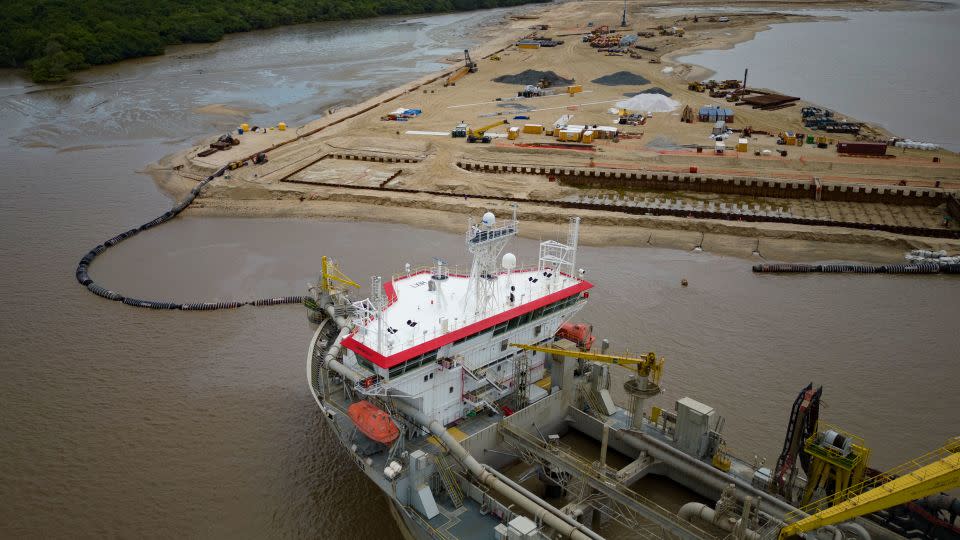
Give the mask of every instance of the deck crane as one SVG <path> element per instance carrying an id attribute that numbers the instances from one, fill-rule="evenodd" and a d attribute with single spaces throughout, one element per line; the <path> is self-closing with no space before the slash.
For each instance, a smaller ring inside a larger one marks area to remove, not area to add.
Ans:
<path id="1" fill-rule="evenodd" d="M 944 491 L 960 487 L 960 437 L 954 437 L 943 447 L 865 482 L 857 487 L 860 494 L 838 504 L 787 525 L 780 530 L 779 539 L 783 540 L 822 527 L 847 521 L 857 517 L 889 508 Z M 807 506 L 815 508 L 819 507 L 819 501 Z"/>
<path id="2" fill-rule="evenodd" d="M 483 143 L 488 143 L 491 141 L 490 137 L 485 135 L 486 131 L 495 127 L 506 124 L 509 124 L 509 120 L 504 119 L 476 129 L 467 129 L 467 142 L 472 143 L 480 142 Z"/>
<path id="3" fill-rule="evenodd" d="M 632 415 L 631 429 L 640 429 L 642 425 L 645 399 L 658 395 L 661 390 L 660 385 L 663 369 L 664 359 L 651 352 L 635 357 L 595 353 L 579 350 L 568 350 L 557 347 L 511 343 L 511 346 L 519 349 L 550 354 L 557 360 L 566 357 L 580 359 L 599 363 L 620 365 L 627 368 L 631 366 L 635 368 L 636 377 L 628 380 L 624 383 L 624 389 L 631 398 L 631 407 Z"/>

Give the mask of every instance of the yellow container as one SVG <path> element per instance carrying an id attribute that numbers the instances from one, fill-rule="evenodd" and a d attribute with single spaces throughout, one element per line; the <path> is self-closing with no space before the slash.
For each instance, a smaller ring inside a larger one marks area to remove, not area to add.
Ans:
<path id="1" fill-rule="evenodd" d="M 739 152 L 748 152 L 748 139 L 742 138 L 740 138 L 736 147 L 736 151 Z"/>
<path id="2" fill-rule="evenodd" d="M 279 122 L 277 126 L 278 130 L 283 131 L 285 131 L 287 126 L 286 126 L 285 122 Z"/>
<path id="3" fill-rule="evenodd" d="M 540 48 L 540 44 L 538 43 L 518 43 L 517 46 L 518 49 L 538 49 Z"/>
<path id="4" fill-rule="evenodd" d="M 508 140 L 514 140 L 518 138 L 520 132 L 520 128 L 518 127 L 512 127 L 508 129 Z"/>
<path id="5" fill-rule="evenodd" d="M 594 137 L 594 133 L 592 130 L 588 130 L 583 132 L 581 139 L 582 144 L 583 143 L 590 144 L 593 142 Z"/>
<path id="6" fill-rule="evenodd" d="M 567 87 L 567 93 L 572 94 L 583 92 L 582 85 L 572 85 Z"/>
<path id="7" fill-rule="evenodd" d="M 242 123 L 240 127 L 245 133 L 250 131 L 250 127 L 248 123 Z"/>
<path id="8" fill-rule="evenodd" d="M 538 135 L 544 133 L 544 126 L 537 124 L 525 124 L 523 127 L 523 133 L 532 134 L 536 134 Z"/>

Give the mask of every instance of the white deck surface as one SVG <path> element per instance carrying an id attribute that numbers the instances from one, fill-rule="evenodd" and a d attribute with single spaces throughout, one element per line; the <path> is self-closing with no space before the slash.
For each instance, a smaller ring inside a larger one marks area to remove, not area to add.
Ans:
<path id="1" fill-rule="evenodd" d="M 385 309 L 383 316 L 383 330 L 382 351 L 378 344 L 378 324 L 376 320 L 367 323 L 354 337 L 358 341 L 385 356 L 389 356 L 473 324 L 579 284 L 581 281 L 552 270 L 550 278 L 534 269 L 513 271 L 509 274 L 500 274 L 494 279 L 495 301 L 492 307 L 481 313 L 477 313 L 474 291 L 469 290 L 469 277 L 450 276 L 444 280 L 433 280 L 438 285 L 436 291 L 429 291 L 430 273 L 426 272 L 400 278 L 392 282 L 397 299 Z M 514 303 L 509 300 L 512 285 L 514 289 Z M 442 319 L 446 319 L 446 332 L 442 328 Z M 388 328 L 395 329 L 395 333 L 387 332 Z M 407 324 L 408 320 L 417 324 L 413 326 Z"/>

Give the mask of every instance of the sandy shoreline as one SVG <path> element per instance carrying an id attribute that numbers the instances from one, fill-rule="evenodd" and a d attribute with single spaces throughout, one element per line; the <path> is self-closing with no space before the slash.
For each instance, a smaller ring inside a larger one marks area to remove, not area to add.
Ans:
<path id="1" fill-rule="evenodd" d="M 457 205 L 427 197 L 410 197 L 341 190 L 324 186 L 309 188 L 282 182 L 294 170 L 324 152 L 344 151 L 377 156 L 407 156 L 417 162 L 398 170 L 398 186 L 471 194 L 517 194 L 518 189 L 535 199 L 555 198 L 569 192 L 555 184 L 540 185 L 527 175 L 487 180 L 451 167 L 450 163 L 466 154 L 472 159 L 517 159 L 516 153 L 494 145 L 449 146 L 451 140 L 396 138 L 402 132 L 378 120 L 380 113 L 419 93 L 417 101 L 434 102 L 432 110 L 457 107 L 458 87 L 443 88 L 440 83 L 456 66 L 425 76 L 284 133 L 272 132 L 257 144 L 272 157 L 269 166 L 242 169 L 212 184 L 188 211 L 189 215 L 348 219 L 387 221 L 459 232 L 464 209 L 480 210 L 493 204 L 479 200 Z M 752 258 L 759 238 L 761 256 L 778 260 L 802 260 L 809 258 L 885 261 L 902 259 L 903 251 L 912 248 L 959 249 L 960 241 L 910 237 L 881 232 L 769 223 L 747 223 L 627 215 L 596 211 L 583 211 L 585 236 L 584 242 L 597 245 L 653 245 L 689 250 L 700 242 L 707 251 Z M 576 2 L 524 9 L 525 14 L 536 13 L 541 19 L 504 21 L 479 30 L 484 45 L 470 51 L 481 62 L 481 75 L 469 75 L 464 84 L 475 85 L 480 94 L 493 96 L 502 91 L 483 82 L 492 70 L 528 64 L 538 58 L 534 55 L 525 56 L 511 46 L 529 25 L 550 21 L 550 34 L 584 30 L 568 28 L 582 6 Z M 667 42 L 661 53 L 663 64 L 636 63 L 653 83 L 679 94 L 685 92 L 686 80 L 708 77 L 694 66 L 676 64 L 673 59 L 698 50 L 731 48 L 776 23 L 823 20 L 814 16 L 765 13 L 738 17 L 727 35 L 704 37 L 692 32 L 689 40 Z M 255 150 L 244 143 L 219 160 L 196 158 L 197 146 L 165 157 L 149 169 L 160 188 L 178 198 L 227 159 L 244 159 Z M 905 2 L 882 1 L 833 4 L 806 2 L 776 4 L 785 9 L 906 9 L 914 6 Z M 327 178 L 378 178 L 388 176 L 389 168 L 336 163 L 327 167 Z M 526 220 L 550 226 L 565 218 L 566 212 L 534 206 L 520 209 Z M 645 169 L 658 162 L 674 167 L 697 158 L 672 159 L 669 155 L 656 155 L 640 148 Z M 575 45 L 547 54 L 562 55 L 561 68 L 575 69 L 579 60 L 569 55 Z M 854 174 L 880 174 L 875 167 L 829 163 L 829 171 L 845 166 Z M 794 119 L 779 113 L 766 113 L 760 120 L 781 124 Z M 940 179 L 939 172 L 916 166 L 917 175 Z M 450 123 L 459 112 L 437 117 L 440 127 Z M 230 114 L 230 106 L 212 106 L 210 114 Z M 948 180 L 960 177 L 953 169 L 956 156 L 950 156 Z M 559 152 L 556 157 L 573 165 L 583 162 Z M 912 162 L 902 160 L 896 164 L 913 176 Z M 622 144 L 616 147 L 600 147 L 600 151 L 615 152 L 627 148 Z M 664 132 L 671 137 L 682 137 L 671 124 Z M 498 63 L 486 59 L 495 52 L 505 57 Z M 674 73 L 662 74 L 661 67 L 674 66 Z M 694 11 L 701 3 L 683 4 Z M 599 3 L 613 11 L 615 3 Z M 767 7 L 771 4 L 738 4 Z M 601 11 L 595 18 L 606 20 Z M 597 60 L 586 60 L 591 67 Z M 580 41 L 574 36 L 563 39 Z"/>

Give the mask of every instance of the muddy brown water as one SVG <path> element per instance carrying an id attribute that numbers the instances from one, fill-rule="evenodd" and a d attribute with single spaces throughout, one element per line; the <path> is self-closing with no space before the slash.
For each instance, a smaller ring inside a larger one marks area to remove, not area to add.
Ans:
<path id="1" fill-rule="evenodd" d="M 473 25 L 488 14 L 466 14 L 423 19 L 308 26 L 232 37 L 217 45 L 179 49 L 169 56 L 111 66 L 83 74 L 78 85 L 36 88 L 10 73 L 0 74 L 0 160 L 3 166 L 0 200 L 0 257 L 3 262 L 0 310 L 0 534 L 5 537 L 398 537 L 384 499 L 348 459 L 321 422 L 305 383 L 305 349 L 311 333 L 303 308 L 291 306 L 210 313 L 159 312 L 134 309 L 96 297 L 75 284 L 75 262 L 95 244 L 165 211 L 172 202 L 137 170 L 205 133 L 235 125 L 237 119 L 199 115 L 193 109 L 212 103 L 262 110 L 256 121 L 282 118 L 295 125 L 340 100 L 330 87 L 364 96 L 438 67 L 427 59 L 455 53 Z M 686 394 L 712 404 L 727 418 L 725 431 L 734 452 L 775 459 L 794 394 L 810 380 L 825 384 L 826 417 L 868 440 L 880 468 L 932 449 L 958 431 L 958 281 L 941 276 L 761 276 L 750 274 L 746 260 L 659 249 L 586 247 L 578 259 L 597 286 L 579 319 L 590 321 L 618 350 L 655 351 L 668 357 L 661 407 Z M 181 218 L 126 242 L 97 260 L 90 272 L 97 281 L 133 296 L 184 301 L 220 300 L 301 293 L 318 272 L 321 254 L 338 256 L 345 271 L 361 282 L 440 256 L 463 262 L 462 236 L 388 224 L 294 220 Z M 354 62 L 356 34 L 366 32 L 389 44 L 376 54 L 394 55 L 395 62 Z M 512 249 L 528 261 L 536 242 L 521 239 Z M 314 63 L 304 52 L 325 51 Z"/>

